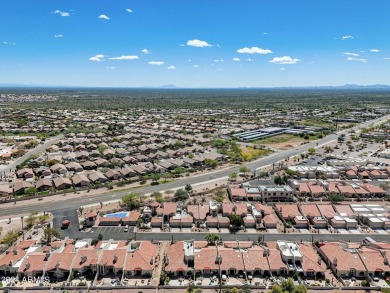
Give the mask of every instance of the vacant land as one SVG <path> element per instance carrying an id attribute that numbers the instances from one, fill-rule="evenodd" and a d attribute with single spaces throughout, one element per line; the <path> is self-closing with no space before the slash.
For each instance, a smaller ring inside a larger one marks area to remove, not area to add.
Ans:
<path id="1" fill-rule="evenodd" d="M 242 157 L 246 160 L 250 160 L 255 159 L 270 153 L 271 152 L 270 150 L 262 149 L 256 149 L 252 147 L 241 147 L 241 153 Z"/>
<path id="2" fill-rule="evenodd" d="M 279 149 L 288 149 L 296 147 L 300 145 L 306 141 L 303 137 L 297 136 L 290 134 L 281 134 L 272 137 L 268 137 L 263 139 L 261 139 L 254 141 L 255 144 L 262 145 L 266 145 L 267 147 Z"/>

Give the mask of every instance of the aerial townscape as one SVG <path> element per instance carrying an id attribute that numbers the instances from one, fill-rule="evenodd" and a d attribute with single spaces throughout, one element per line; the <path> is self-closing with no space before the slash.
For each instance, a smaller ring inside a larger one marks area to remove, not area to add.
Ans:
<path id="1" fill-rule="evenodd" d="M 368 0 L 270 1 L 247 0 L 243 1 L 136 1 L 70 0 L 3 0 L 0 8 L 0 293 L 85 293 L 89 292 L 132 293 L 274 293 L 367 292 L 390 293 L 390 41 L 388 33 L 390 3 L 380 0 L 381 6 Z"/>

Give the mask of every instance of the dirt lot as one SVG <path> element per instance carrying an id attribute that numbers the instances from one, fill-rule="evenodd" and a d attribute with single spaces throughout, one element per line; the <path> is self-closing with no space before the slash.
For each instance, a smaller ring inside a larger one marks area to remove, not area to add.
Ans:
<path id="1" fill-rule="evenodd" d="M 281 134 L 271 137 L 270 137 L 255 141 L 253 143 L 266 146 L 272 148 L 285 150 L 293 148 L 298 146 L 305 142 L 305 139 L 301 137 L 290 134 Z"/>

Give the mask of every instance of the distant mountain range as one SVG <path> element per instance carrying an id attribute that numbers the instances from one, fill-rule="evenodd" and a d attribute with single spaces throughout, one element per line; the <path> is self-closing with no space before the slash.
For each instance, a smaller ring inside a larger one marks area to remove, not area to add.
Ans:
<path id="1" fill-rule="evenodd" d="M 134 89 L 138 88 L 139 89 L 187 89 L 184 87 L 180 87 L 173 84 L 170 84 L 158 86 L 129 87 L 108 87 L 70 86 L 54 86 L 42 84 L 33 84 L 11 83 L 0 83 L 0 88 L 44 88 L 51 89 L 49 88 L 58 89 L 78 89 L 76 88 L 85 89 L 96 89 L 103 88 Z M 328 90 L 337 89 L 341 89 L 360 90 L 358 89 L 367 90 L 390 90 L 390 85 L 376 84 L 372 85 L 345 84 L 340 86 L 308 86 L 286 87 L 248 87 L 226 88 L 220 88 L 223 89 L 260 89 L 264 90 L 269 89 L 286 89 L 284 90 L 293 89 L 324 89 L 322 90 L 330 89 Z M 209 87 L 199 88 L 200 89 L 219 89 L 217 88 Z M 187 88 L 190 89 L 196 89 L 194 88 Z"/>
<path id="2" fill-rule="evenodd" d="M 372 85 L 368 85 L 364 86 L 365 85 L 351 84 L 344 84 L 346 85 L 338 86 L 321 86 L 317 88 L 327 88 L 352 89 L 390 89 L 390 86 L 388 85 L 376 84 Z M 315 88 L 317 87 L 312 87 Z"/>

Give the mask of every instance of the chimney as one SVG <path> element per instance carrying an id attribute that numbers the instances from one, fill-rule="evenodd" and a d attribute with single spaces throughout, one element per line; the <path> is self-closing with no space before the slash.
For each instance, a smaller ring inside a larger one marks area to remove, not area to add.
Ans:
<path id="1" fill-rule="evenodd" d="M 118 256 L 115 254 L 114 256 L 113 263 L 116 263 L 118 260 Z"/>
<path id="2" fill-rule="evenodd" d="M 87 256 L 83 255 L 82 257 L 81 255 L 81 263 L 80 261 L 81 264 L 86 262 L 87 260 Z"/>
<path id="3" fill-rule="evenodd" d="M 169 263 L 169 257 L 167 256 L 165 256 L 165 265 L 168 265 Z"/>
<path id="4" fill-rule="evenodd" d="M 320 256 L 318 256 L 318 263 L 320 266 L 322 261 Z"/>
<path id="5" fill-rule="evenodd" d="M 57 269 L 60 265 L 60 263 L 61 262 L 57 261 L 55 266 L 56 266 Z"/>
<path id="6" fill-rule="evenodd" d="M 337 266 L 337 259 L 335 256 L 333 260 L 333 265 L 336 266 Z"/>
<path id="7" fill-rule="evenodd" d="M 153 255 L 150 260 L 150 264 L 153 265 L 154 264 L 154 260 Z"/>
<path id="8" fill-rule="evenodd" d="M 387 265 L 389 264 L 388 259 L 386 256 L 384 259 L 384 264 Z"/>
<path id="9" fill-rule="evenodd" d="M 13 250 L 13 254 L 16 255 L 18 254 L 18 252 L 15 248 L 15 250 Z"/>
<path id="10" fill-rule="evenodd" d="M 28 261 L 26 264 L 26 270 L 28 270 L 31 266 L 30 262 Z"/>

